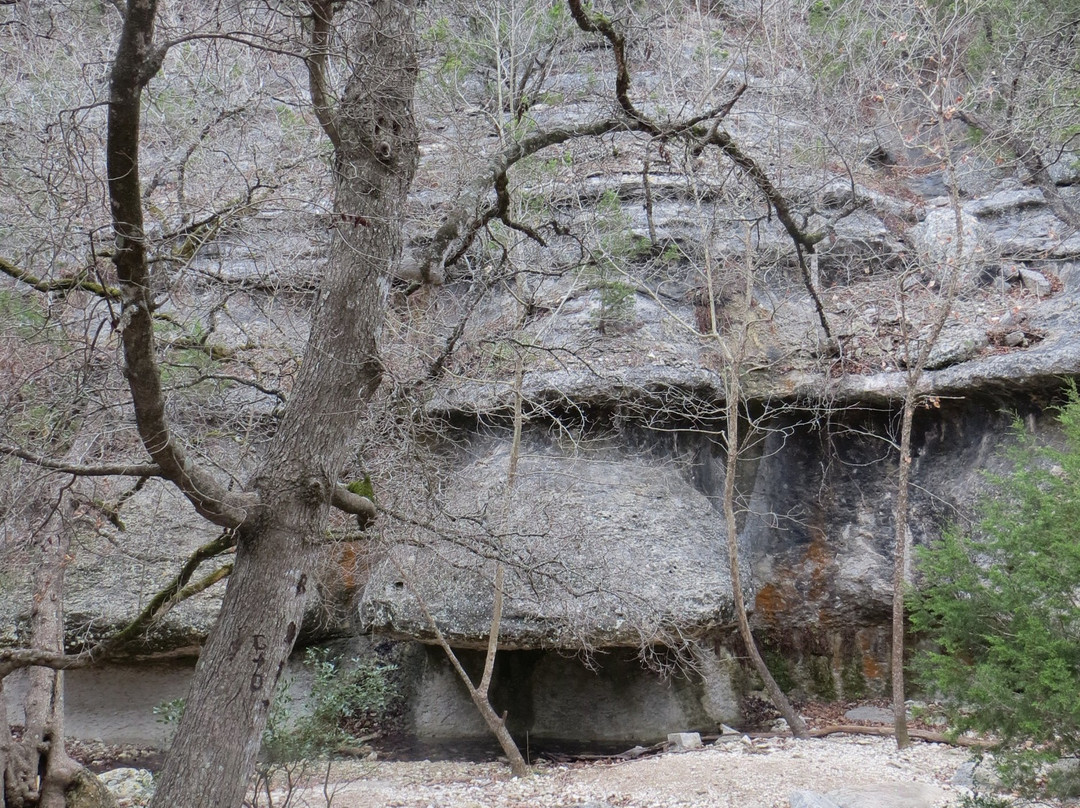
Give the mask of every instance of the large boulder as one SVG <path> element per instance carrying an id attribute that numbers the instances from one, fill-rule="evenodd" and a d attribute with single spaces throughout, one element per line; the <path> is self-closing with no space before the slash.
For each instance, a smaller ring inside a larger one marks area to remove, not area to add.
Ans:
<path id="1" fill-rule="evenodd" d="M 108 789 L 97 776 L 85 768 L 80 767 L 72 781 L 65 792 L 65 805 L 69 808 L 118 808 L 118 803 L 116 798 Z"/>
<path id="2" fill-rule="evenodd" d="M 922 266 L 938 284 L 946 285 L 951 282 L 951 273 L 957 270 L 960 274 L 956 280 L 960 289 L 967 291 L 976 284 L 985 265 L 994 263 L 998 254 L 997 246 L 988 230 L 984 228 L 975 216 L 963 209 L 959 211 L 946 204 L 930 209 L 922 222 L 909 230 L 909 235 Z"/>
<path id="3" fill-rule="evenodd" d="M 73 521 L 72 557 L 66 569 L 64 592 L 65 642 L 69 651 L 84 648 L 114 635 L 137 617 L 163 588 L 172 582 L 196 549 L 220 537 L 222 530 L 201 517 L 172 484 L 150 479 L 125 501 L 114 522 L 95 517 Z M 227 578 L 173 606 L 120 650 L 122 656 L 196 655 L 216 621 L 227 582 Z M 0 576 L 0 648 L 24 645 L 30 640 L 28 635 L 32 588 L 31 553 L 9 559 L 9 566 Z M 343 634 L 351 620 L 351 614 L 345 616 L 336 599 L 349 599 L 346 571 L 331 558 L 319 573 L 319 595 L 310 606 L 301 631 L 302 642 Z M 190 579 L 193 583 L 233 560 L 229 553 L 202 561 Z"/>
<path id="4" fill-rule="evenodd" d="M 433 536 L 425 527 L 407 526 L 390 534 L 397 546 L 373 572 L 362 596 L 360 611 L 366 627 L 396 636 L 434 641 L 436 624 L 452 646 L 486 648 L 494 598 L 493 571 L 497 559 L 506 562 L 505 598 L 499 642 L 502 649 L 555 648 L 571 649 L 653 645 L 711 633 L 732 621 L 732 594 L 720 517 L 706 493 L 693 484 L 691 464 L 612 451 L 564 449 L 537 436 L 525 446 L 512 492 L 505 491 L 510 445 L 506 437 L 478 440 L 463 464 L 455 466 L 446 493 L 447 509 Z"/>
<path id="5" fill-rule="evenodd" d="M 913 204 L 864 187 L 835 187 L 865 202 L 820 248 L 818 290 L 837 345 L 826 346 L 813 304 L 795 268 L 777 259 L 775 233 L 761 239 L 753 294 L 740 292 L 737 256 L 725 255 L 723 272 L 709 288 L 689 224 L 676 234 L 685 260 L 660 261 L 626 297 L 615 321 L 600 328 L 604 291 L 590 275 L 569 275 L 537 281 L 524 325 L 518 326 L 519 297 L 494 290 L 466 323 L 450 380 L 425 400 L 426 413 L 458 425 L 464 449 L 444 457 L 445 497 L 452 519 L 431 519 L 427 527 L 387 527 L 392 559 L 376 568 L 362 598 L 363 623 L 376 631 L 432 643 L 435 632 L 415 593 L 453 646 L 483 648 L 491 622 L 494 558 L 508 561 L 505 614 L 499 646 L 509 649 L 629 646 L 686 637 L 731 643 L 731 591 L 724 572 L 722 522 L 717 506 L 723 483 L 723 408 L 732 374 L 738 372 L 749 415 L 761 428 L 739 462 L 740 545 L 755 624 L 775 651 L 782 679 L 824 695 L 856 695 L 884 687 L 892 590 L 897 412 L 911 382 L 910 369 L 928 339 L 935 338 L 918 383 L 911 531 L 915 543 L 931 542 L 947 521 L 965 513 L 986 485 L 982 470 L 1003 468 L 1012 412 L 1052 436 L 1052 421 L 1044 412 L 1064 378 L 1080 374 L 1080 271 L 1070 262 L 1032 259 L 1023 223 L 1049 214 L 1039 192 L 1005 186 L 965 203 L 959 214 L 964 237 L 956 238 L 956 211 L 944 201 Z M 521 474 L 512 503 L 504 504 L 509 437 L 482 425 L 506 422 L 515 396 L 512 368 L 519 349 L 524 353 L 523 393 L 529 422 Z M 941 272 L 952 262 L 964 270 L 959 296 L 945 299 Z M 663 204 L 669 225 L 692 214 L 673 186 Z M 1049 254 L 1056 227 L 1038 223 L 1040 251 Z M 720 226 L 711 236 L 718 255 L 737 234 Z M 452 302 L 442 309 L 448 331 L 461 309 Z M 742 323 L 749 323 L 741 357 L 734 353 Z M 1034 290 L 1023 281 L 1034 272 L 1044 281 Z M 541 438 L 546 429 L 566 439 Z M 935 330 L 947 302 L 943 329 Z"/>

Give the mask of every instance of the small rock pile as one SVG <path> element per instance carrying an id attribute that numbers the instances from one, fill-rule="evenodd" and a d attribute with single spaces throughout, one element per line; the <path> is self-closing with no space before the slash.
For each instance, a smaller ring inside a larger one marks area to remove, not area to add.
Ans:
<path id="1" fill-rule="evenodd" d="M 119 808 L 140 808 L 148 803 L 154 791 L 153 773 L 145 769 L 125 768 L 119 768 L 102 773 L 99 777 L 108 790 L 116 799 Z"/>

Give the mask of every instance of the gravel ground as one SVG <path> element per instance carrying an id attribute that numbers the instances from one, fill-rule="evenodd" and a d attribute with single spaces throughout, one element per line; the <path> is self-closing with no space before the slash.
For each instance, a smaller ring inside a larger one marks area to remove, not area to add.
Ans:
<path id="1" fill-rule="evenodd" d="M 625 762 L 539 766 L 535 775 L 521 780 L 511 779 L 504 765 L 451 762 L 354 762 L 335 764 L 330 776 L 334 808 L 530 808 L 534 806 L 569 806 L 655 808 L 737 806 L 741 808 L 787 808 L 791 791 L 803 789 L 824 793 L 852 787 L 882 786 L 883 793 L 902 783 L 924 784 L 941 788 L 940 806 L 957 803 L 963 794 L 949 783 L 959 766 L 969 758 L 965 751 L 944 745 L 917 742 L 907 750 L 898 752 L 890 738 L 840 736 L 802 741 L 785 738 L 722 741 L 713 747 Z M 290 806 L 326 806 L 322 783 L 312 783 L 294 794 Z M 285 796 L 278 794 L 275 805 Z"/>

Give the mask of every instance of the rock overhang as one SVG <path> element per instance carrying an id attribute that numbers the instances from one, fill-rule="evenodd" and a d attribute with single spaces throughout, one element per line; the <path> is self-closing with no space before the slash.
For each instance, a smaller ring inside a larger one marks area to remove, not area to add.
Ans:
<path id="1" fill-rule="evenodd" d="M 708 497 L 690 483 L 685 464 L 616 456 L 609 452 L 566 451 L 555 444 L 535 441 L 524 451 L 513 490 L 508 496 L 504 486 L 509 452 L 509 437 L 487 439 L 457 471 L 446 493 L 447 516 L 437 534 L 418 535 L 414 530 L 388 530 L 393 545 L 388 558 L 375 568 L 360 600 L 361 620 L 370 631 L 435 642 L 435 623 L 451 646 L 486 648 L 493 614 L 495 564 L 504 564 L 504 602 L 498 644 L 505 649 L 549 648 L 575 651 L 599 647 L 665 645 L 712 633 L 733 622 L 731 587 L 719 516 Z"/>

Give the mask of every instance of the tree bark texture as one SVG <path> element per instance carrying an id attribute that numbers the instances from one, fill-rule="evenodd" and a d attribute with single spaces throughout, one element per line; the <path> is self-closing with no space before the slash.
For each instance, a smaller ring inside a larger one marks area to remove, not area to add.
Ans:
<path id="1" fill-rule="evenodd" d="M 906 710 L 906 691 L 904 671 L 904 637 L 906 625 L 904 601 L 908 551 L 908 518 L 910 483 L 910 469 L 912 460 L 911 437 L 916 397 L 915 385 L 910 383 L 903 404 L 900 444 L 900 450 L 895 517 L 895 551 L 892 586 L 893 592 L 892 619 L 891 679 L 893 697 L 894 729 L 897 747 L 903 749 L 910 744 Z"/>
<path id="2" fill-rule="evenodd" d="M 226 527 L 234 527 L 246 516 L 242 503 L 204 470 L 192 463 L 169 429 L 153 330 L 154 298 L 146 247 L 139 166 L 141 92 L 160 68 L 165 52 L 153 46 L 157 0 L 129 0 L 111 72 L 107 132 L 107 159 L 108 185 L 115 240 L 114 262 L 121 290 L 121 316 L 112 325 L 121 334 L 126 376 L 131 394 L 140 439 L 164 477 L 174 483 L 206 519 Z"/>
<path id="3" fill-rule="evenodd" d="M 417 164 L 418 138 L 412 103 L 417 74 L 413 25 L 414 1 L 376 0 L 366 6 L 354 43 L 359 59 L 333 117 L 339 140 L 335 153 L 335 212 L 330 258 L 319 291 L 301 373 L 273 443 L 247 489 L 258 496 L 238 531 L 236 562 L 217 623 L 202 652 L 183 717 L 152 803 L 153 808 L 232 808 L 241 804 L 275 691 L 299 629 L 330 504 L 361 407 L 379 384 L 378 338 L 390 266 L 400 255 L 404 203 Z"/>
<path id="4" fill-rule="evenodd" d="M 0 750 L 3 785 L 0 805 L 9 808 L 65 808 L 67 790 L 82 768 L 65 753 L 63 724 L 63 672 L 43 667 L 32 667 L 28 670 L 29 686 L 24 702 L 25 721 L 23 735 L 16 743 L 8 733 Z M 64 516 L 60 511 L 67 503 L 60 503 L 41 530 L 40 555 L 34 578 L 34 593 L 30 619 L 30 627 L 33 647 L 44 651 L 57 653 L 63 651 L 63 594 L 64 576 L 70 553 L 70 535 Z M 2 731 L 10 733 L 6 720 Z"/>

